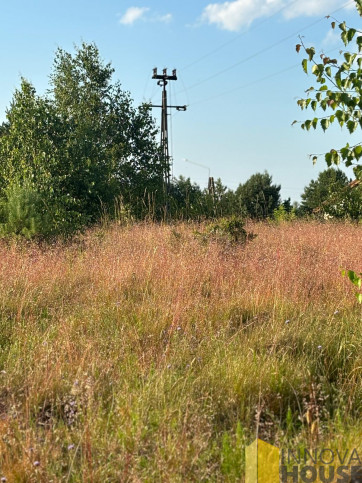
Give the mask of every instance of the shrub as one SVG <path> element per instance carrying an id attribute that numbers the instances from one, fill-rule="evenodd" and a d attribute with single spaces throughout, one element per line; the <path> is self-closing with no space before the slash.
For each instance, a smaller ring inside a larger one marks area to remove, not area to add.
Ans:
<path id="1" fill-rule="evenodd" d="M 197 232 L 197 235 L 202 237 L 204 241 L 215 240 L 224 243 L 228 243 L 233 245 L 240 244 L 245 244 L 249 240 L 255 239 L 256 235 L 252 233 L 247 232 L 244 227 L 244 222 L 241 217 L 235 216 L 227 218 L 222 218 L 215 222 L 208 224 L 204 232 L 202 233 Z"/>
<path id="2" fill-rule="evenodd" d="M 296 219 L 296 215 L 294 207 L 291 211 L 287 211 L 284 205 L 282 203 L 278 208 L 274 210 L 273 215 L 273 219 L 278 223 L 291 221 Z"/>
<path id="3" fill-rule="evenodd" d="M 15 236 L 23 236 L 27 239 L 39 236 L 44 236 L 50 233 L 50 219 L 41 196 L 31 184 L 29 181 L 22 185 L 16 184 L 8 187 L 5 191 L 5 196 L 0 203 L 0 236 L 6 236 L 10 235 Z"/>

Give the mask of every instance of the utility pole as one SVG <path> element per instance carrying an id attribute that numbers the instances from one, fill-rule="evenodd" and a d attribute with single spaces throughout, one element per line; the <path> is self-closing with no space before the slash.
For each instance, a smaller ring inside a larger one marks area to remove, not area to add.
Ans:
<path id="1" fill-rule="evenodd" d="M 176 69 L 172 70 L 172 75 L 167 75 L 167 68 L 163 69 L 163 74 L 158 74 L 157 69 L 154 67 L 152 79 L 158 80 L 157 84 L 162 88 L 162 105 L 151 105 L 151 107 L 162 109 L 161 120 L 161 146 L 165 164 L 165 168 L 164 179 L 166 192 L 168 192 L 171 179 L 171 171 L 172 161 L 169 154 L 168 131 L 168 109 L 173 108 L 179 111 L 186 111 L 187 107 L 186 105 L 182 106 L 177 106 L 167 105 L 167 91 L 166 87 L 171 80 L 177 80 Z"/>
<path id="2" fill-rule="evenodd" d="M 214 215 L 216 215 L 216 203 L 215 188 L 215 184 L 214 179 L 215 178 L 211 177 L 210 168 L 207 166 L 203 164 L 192 161 L 188 159 L 184 159 L 184 161 L 195 165 L 204 168 L 208 170 L 208 192 L 212 199 L 213 209 Z"/>
<path id="3" fill-rule="evenodd" d="M 215 187 L 214 178 L 212 177 L 211 176 L 209 167 L 203 164 L 192 161 L 191 161 L 188 159 L 184 159 L 184 161 L 195 165 L 206 169 L 208 170 L 208 190 L 209 194 L 215 197 Z"/>

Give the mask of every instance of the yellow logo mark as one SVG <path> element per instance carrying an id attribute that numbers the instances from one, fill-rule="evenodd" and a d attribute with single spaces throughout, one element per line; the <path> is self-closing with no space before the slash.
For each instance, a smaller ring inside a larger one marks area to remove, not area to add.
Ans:
<path id="1" fill-rule="evenodd" d="M 277 483 L 280 481 L 279 474 L 279 464 L 280 452 L 278 448 L 267 443 L 259 439 L 258 439 L 246 448 L 246 466 L 245 483 Z"/>

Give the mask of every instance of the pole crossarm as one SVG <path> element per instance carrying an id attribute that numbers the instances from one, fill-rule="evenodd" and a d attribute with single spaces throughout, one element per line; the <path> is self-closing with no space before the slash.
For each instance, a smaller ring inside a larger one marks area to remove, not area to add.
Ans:
<path id="1" fill-rule="evenodd" d="M 177 80 L 176 69 L 173 69 L 172 74 L 173 75 L 168 75 L 167 72 L 167 68 L 163 69 L 163 73 L 158 75 L 157 68 L 154 68 L 153 70 L 153 74 L 152 79 L 165 80 L 163 81 L 172 80 Z"/>
<path id="2" fill-rule="evenodd" d="M 174 108 L 179 111 L 186 111 L 187 109 L 187 105 L 179 106 L 168 105 L 167 108 Z M 150 107 L 155 108 L 161 108 L 164 106 L 160 105 L 150 105 Z"/>

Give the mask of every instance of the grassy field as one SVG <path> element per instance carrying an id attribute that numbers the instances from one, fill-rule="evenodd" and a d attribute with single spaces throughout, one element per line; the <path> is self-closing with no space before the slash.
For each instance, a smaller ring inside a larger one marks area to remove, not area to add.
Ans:
<path id="1" fill-rule="evenodd" d="M 244 481 L 244 449 L 256 436 L 282 447 L 313 447 L 320 444 L 334 448 L 361 447 L 362 371 L 362 339 L 361 308 L 355 299 L 353 286 L 340 273 L 340 267 L 361 271 L 362 227 L 350 224 L 293 223 L 275 225 L 263 223 L 246 226 L 258 236 L 244 246 L 235 247 L 212 241 L 204 244 L 194 233 L 195 226 L 183 224 L 172 226 L 144 224 L 122 227 L 115 225 L 94 229 L 70 246 L 0 245 L 0 477 L 9 482 L 163 482 Z"/>

